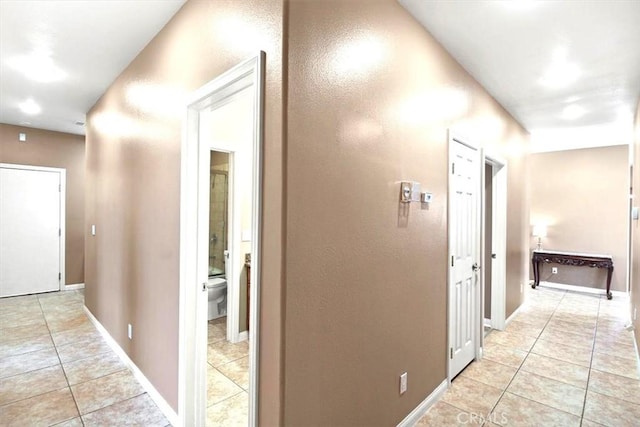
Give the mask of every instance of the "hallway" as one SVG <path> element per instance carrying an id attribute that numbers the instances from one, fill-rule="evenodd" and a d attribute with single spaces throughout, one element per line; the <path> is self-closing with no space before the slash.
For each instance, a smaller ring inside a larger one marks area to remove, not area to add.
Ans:
<path id="1" fill-rule="evenodd" d="M 0 299 L 0 426 L 74 426 L 136 425 L 165 427 L 170 424 L 129 370 L 107 344 L 83 311 L 84 299 L 83 290 L 4 298 Z"/>
<path id="2" fill-rule="evenodd" d="M 472 363 L 453 381 L 451 387 L 418 423 L 418 425 L 437 426 L 479 425 L 530 426 L 637 426 L 640 422 L 640 379 L 632 332 L 625 330 L 628 299 L 617 297 L 610 301 L 603 297 L 542 288 L 534 290 L 528 289 L 527 299 L 505 331 L 491 331 L 485 339 L 484 357 L 481 361 Z"/>

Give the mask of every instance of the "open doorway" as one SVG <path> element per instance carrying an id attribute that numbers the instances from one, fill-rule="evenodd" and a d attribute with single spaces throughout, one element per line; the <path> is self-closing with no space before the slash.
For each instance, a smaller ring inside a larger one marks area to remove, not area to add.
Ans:
<path id="1" fill-rule="evenodd" d="M 505 326 L 506 300 L 506 231 L 507 217 L 507 173 L 506 162 L 485 154 L 483 165 L 483 229 L 483 262 L 484 270 L 482 278 L 483 282 L 483 323 L 485 335 L 492 329 L 504 330 Z"/>
<path id="2" fill-rule="evenodd" d="M 214 425 L 257 425 L 258 334 L 260 271 L 261 177 L 264 55 L 263 51 L 258 56 L 242 63 L 194 92 L 188 103 L 182 151 L 181 214 L 181 245 L 179 414 L 183 425 L 197 426 Z"/>

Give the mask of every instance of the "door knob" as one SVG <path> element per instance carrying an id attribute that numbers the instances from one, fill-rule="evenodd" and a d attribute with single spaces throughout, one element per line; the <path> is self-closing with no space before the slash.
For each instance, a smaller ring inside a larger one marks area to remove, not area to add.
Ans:
<path id="1" fill-rule="evenodd" d="M 481 267 L 476 263 L 474 263 L 472 267 L 473 271 L 477 271 L 481 269 Z"/>

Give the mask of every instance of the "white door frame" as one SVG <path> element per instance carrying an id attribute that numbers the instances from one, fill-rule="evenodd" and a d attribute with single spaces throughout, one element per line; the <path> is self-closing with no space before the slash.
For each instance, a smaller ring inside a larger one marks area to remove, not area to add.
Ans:
<path id="1" fill-rule="evenodd" d="M 477 212 L 481 212 L 481 203 L 482 171 L 484 168 L 483 158 L 479 147 L 470 142 L 468 138 L 450 129 L 448 135 L 448 221 L 447 231 L 448 241 L 447 274 L 447 307 L 448 311 L 447 320 L 447 346 L 446 350 L 447 370 L 447 377 L 449 384 L 453 380 L 452 369 L 451 356 L 450 352 L 453 348 L 452 337 L 452 331 L 455 326 L 452 318 L 452 314 L 449 309 L 452 297 L 451 292 L 451 281 L 454 280 L 451 270 L 452 249 L 451 240 L 452 240 L 451 231 L 452 212 L 450 203 L 452 190 L 451 179 L 453 172 L 452 165 L 454 144 L 460 143 L 478 151 L 478 169 Z M 481 310 L 482 305 L 481 296 L 482 283 L 481 279 L 482 275 L 478 273 L 480 277 L 476 289 L 474 297 L 475 302 L 476 324 L 474 336 L 475 358 L 478 361 L 482 356 L 483 314 Z M 481 258 L 481 246 L 479 243 L 477 249 L 477 254 L 479 261 Z M 481 232 L 481 224 L 479 224 L 478 232 Z"/>
<path id="2" fill-rule="evenodd" d="M 198 238 L 205 218 L 208 223 L 209 206 L 203 206 L 201 199 L 203 191 L 202 186 L 209 187 L 209 183 L 200 182 L 202 168 L 208 168 L 209 160 L 203 160 L 202 152 L 211 150 L 209 144 L 199 141 L 199 112 L 213 103 L 230 95 L 247 86 L 246 79 L 250 79 L 255 91 L 253 127 L 254 131 L 253 145 L 252 243 L 251 293 L 249 347 L 249 363 L 250 381 L 248 426 L 257 426 L 258 357 L 259 299 L 261 260 L 260 246 L 261 240 L 261 213 L 263 129 L 265 53 L 261 51 L 255 56 L 234 67 L 197 90 L 187 99 L 184 121 L 181 154 L 180 262 L 179 370 L 178 411 L 181 425 L 192 427 L 204 426 L 206 422 L 206 394 L 207 320 L 208 239 Z"/>
<path id="3" fill-rule="evenodd" d="M 506 161 L 496 156 L 482 152 L 483 180 L 485 183 L 484 170 L 484 164 L 490 164 L 493 172 L 492 187 L 492 201 L 487 200 L 483 185 L 482 190 L 483 207 L 482 212 L 482 235 L 486 237 L 485 222 L 486 213 L 485 203 L 492 203 L 492 252 L 500 255 L 495 260 L 485 259 L 485 245 L 486 239 L 482 238 L 482 265 L 486 266 L 492 262 L 491 278 L 492 282 L 491 293 L 491 325 L 493 329 L 501 330 L 505 329 L 506 307 L 506 241 L 507 219 L 507 165 Z M 484 313 L 484 294 L 485 288 L 484 275 L 481 275 L 482 285 L 482 313 Z"/>
<path id="4" fill-rule="evenodd" d="M 29 170 L 47 172 L 59 173 L 60 177 L 60 228 L 59 251 L 59 265 L 60 273 L 59 286 L 58 290 L 62 290 L 65 289 L 66 283 L 65 264 L 66 260 L 65 254 L 66 244 L 66 168 L 61 168 L 47 167 L 26 165 L 16 164 L 0 163 L 0 168 L 11 169 Z"/>

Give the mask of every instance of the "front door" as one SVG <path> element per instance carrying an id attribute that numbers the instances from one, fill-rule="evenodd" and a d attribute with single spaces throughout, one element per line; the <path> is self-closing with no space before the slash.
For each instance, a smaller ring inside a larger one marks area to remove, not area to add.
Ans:
<path id="1" fill-rule="evenodd" d="M 449 220 L 449 379 L 453 378 L 476 357 L 476 348 L 478 343 L 481 325 L 479 277 L 480 243 L 480 226 L 481 212 L 479 208 L 479 201 L 481 174 L 479 150 L 470 146 L 455 138 L 450 138 Z"/>
<path id="2" fill-rule="evenodd" d="M 52 170 L 5 167 L 0 167 L 0 297 L 55 291 L 60 290 L 61 260 L 60 254 L 61 228 L 61 172 Z"/>

